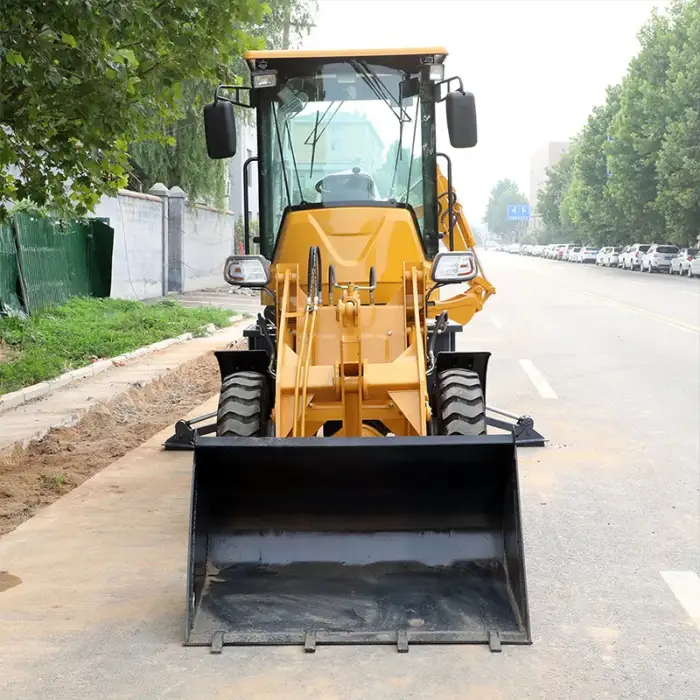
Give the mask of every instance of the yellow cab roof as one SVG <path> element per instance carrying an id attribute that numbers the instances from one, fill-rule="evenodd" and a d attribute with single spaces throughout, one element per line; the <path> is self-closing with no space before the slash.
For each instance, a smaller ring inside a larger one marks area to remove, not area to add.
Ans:
<path id="1" fill-rule="evenodd" d="M 430 47 L 426 48 L 365 49 L 316 50 L 255 50 L 244 52 L 245 61 L 315 58 L 325 59 L 330 58 L 403 56 L 434 55 L 445 57 L 448 52 L 443 47 Z"/>

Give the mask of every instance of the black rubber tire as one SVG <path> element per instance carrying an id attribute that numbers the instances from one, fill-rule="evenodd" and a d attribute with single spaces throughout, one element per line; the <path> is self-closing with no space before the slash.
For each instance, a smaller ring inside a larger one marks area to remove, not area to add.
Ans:
<path id="1" fill-rule="evenodd" d="M 251 371 L 241 371 L 228 376 L 224 380 L 222 384 L 217 415 L 217 436 L 228 437 L 258 437 L 266 435 L 270 404 L 269 385 L 266 377 L 262 373 Z"/>
<path id="2" fill-rule="evenodd" d="M 486 422 L 485 403 L 482 388 L 478 374 L 474 371 L 462 369 L 450 369 L 442 372 L 437 376 L 436 399 L 437 427 L 439 435 L 486 435 Z"/>

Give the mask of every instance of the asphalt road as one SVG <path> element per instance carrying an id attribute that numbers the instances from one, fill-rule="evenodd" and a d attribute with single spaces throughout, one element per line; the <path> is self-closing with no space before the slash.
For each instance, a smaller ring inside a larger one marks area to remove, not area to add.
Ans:
<path id="1" fill-rule="evenodd" d="M 536 426 L 550 441 L 546 448 L 519 450 L 519 466 L 533 645 L 492 653 L 484 646 L 415 646 L 405 655 L 390 647 L 322 647 L 312 656 L 297 648 L 226 648 L 220 656 L 203 649 L 182 647 L 190 455 L 159 452 L 160 435 L 0 540 L 0 568 L 22 581 L 0 594 L 0 697 L 15 700 L 45 697 L 60 700 L 77 698 L 199 700 L 247 699 L 392 700 L 640 699 L 689 700 L 700 697 L 700 603 L 692 584 L 700 570 L 700 288 L 699 282 L 491 253 L 483 261 L 498 293 L 460 337 L 460 347 L 493 352 L 487 392 L 489 404 L 535 416 Z"/>

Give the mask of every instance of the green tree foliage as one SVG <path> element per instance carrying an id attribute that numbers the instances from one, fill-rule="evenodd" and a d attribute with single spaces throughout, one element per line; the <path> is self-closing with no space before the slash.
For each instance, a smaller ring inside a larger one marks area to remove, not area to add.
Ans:
<path id="1" fill-rule="evenodd" d="M 528 200 L 518 187 L 517 183 L 509 179 L 502 179 L 492 189 L 483 222 L 488 228 L 490 233 L 496 235 L 502 240 L 513 241 L 518 234 L 523 232 L 523 222 L 508 220 L 507 215 L 508 205 L 527 204 Z"/>
<path id="2" fill-rule="evenodd" d="M 186 192 L 191 200 L 203 201 L 214 206 L 224 206 L 226 161 L 215 161 L 207 157 L 202 114 L 203 105 L 211 101 L 217 83 L 215 75 L 212 80 L 191 80 L 184 83 L 180 107 L 181 118 L 171 124 L 163 123 L 158 138 L 137 141 L 129 147 L 134 172 L 130 187 L 147 190 L 156 182 L 162 182 L 169 187 L 178 185 Z M 262 21 L 246 28 L 247 34 L 254 39 L 257 45 L 267 48 L 293 47 L 307 34 L 312 24 L 317 0 L 277 0 L 270 5 Z M 232 70 L 238 81 L 245 82 L 248 70 L 240 54 L 232 63 Z M 249 110 L 239 109 L 237 114 L 239 127 L 251 117 Z"/>
<path id="3" fill-rule="evenodd" d="M 237 74 L 234 67 L 244 49 L 262 46 L 262 39 L 248 28 L 262 26 L 270 7 L 259 0 L 201 0 L 197 4 L 173 0 L 127 0 L 117 3 L 100 0 L 50 0 L 40 3 L 24 0 L 5 0 L 0 18 L 0 106 L 0 200 L 27 201 L 84 214 L 104 195 L 125 184 L 129 167 L 127 145 L 151 137 L 167 139 L 172 147 L 174 140 L 163 135 L 162 126 L 175 124 L 183 115 L 183 86 L 187 81 L 210 80 L 234 81 Z"/>
<path id="4" fill-rule="evenodd" d="M 565 158 L 550 172 L 547 184 L 539 194 L 538 207 L 544 223 L 538 237 L 541 242 L 556 240 L 577 240 L 598 245 L 673 241 L 680 244 L 694 243 L 700 229 L 700 30 L 700 3 L 676 0 L 665 15 L 653 11 L 649 21 L 639 33 L 640 52 L 632 61 L 620 85 L 608 88 L 605 105 L 595 108 Z"/>
<path id="5" fill-rule="evenodd" d="M 574 159 L 571 153 L 567 151 L 553 167 L 547 170 L 548 186 L 538 191 L 537 210 L 541 220 L 542 230 L 538 239 L 543 243 L 561 242 L 567 240 L 573 232 L 568 221 L 564 223 L 561 217 L 561 207 L 563 198 L 571 183 L 573 172 Z"/>

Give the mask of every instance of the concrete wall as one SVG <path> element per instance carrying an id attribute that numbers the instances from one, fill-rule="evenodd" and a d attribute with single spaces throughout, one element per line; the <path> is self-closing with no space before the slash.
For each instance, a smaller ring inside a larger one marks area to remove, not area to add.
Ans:
<path id="1" fill-rule="evenodd" d="M 132 299 L 146 299 L 161 296 L 163 292 L 163 198 L 151 195 L 122 190 L 116 198 L 103 198 L 95 210 L 95 216 L 109 219 L 109 224 L 114 230 L 114 237 L 111 296 L 115 298 Z"/>
<path id="2" fill-rule="evenodd" d="M 233 251 L 234 245 L 235 216 L 230 212 L 223 212 L 201 206 L 191 207 L 185 205 L 183 218 L 181 275 L 183 292 L 224 286 L 223 275 L 223 266 L 226 259 Z"/>
<path id="3" fill-rule="evenodd" d="M 237 153 L 229 162 L 228 170 L 229 186 L 228 207 L 234 214 L 236 218 L 244 216 L 243 178 L 243 165 L 248 158 L 257 155 L 257 135 L 255 122 L 246 123 L 242 120 L 237 121 Z M 257 220 L 259 216 L 259 204 L 257 163 L 253 163 L 249 168 L 248 206 L 251 220 Z"/>
<path id="4" fill-rule="evenodd" d="M 94 216 L 107 219 L 114 232 L 111 297 L 142 300 L 164 296 L 169 292 L 193 291 L 224 286 L 223 267 L 226 258 L 233 251 L 236 216 L 230 211 L 219 211 L 209 207 L 188 205 L 185 192 L 175 187 L 168 191 L 163 185 L 156 185 L 150 192 L 163 192 L 163 196 L 138 193 L 122 190 L 117 198 L 103 198 L 95 210 Z"/>

